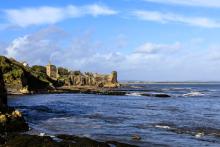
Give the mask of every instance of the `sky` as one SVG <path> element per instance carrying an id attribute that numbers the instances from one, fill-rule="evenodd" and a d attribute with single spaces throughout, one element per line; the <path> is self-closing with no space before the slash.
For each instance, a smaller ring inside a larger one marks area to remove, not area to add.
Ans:
<path id="1" fill-rule="evenodd" d="M 58 66 L 62 66 L 72 70 L 77 70 L 101 73 L 109 73 L 114 70 L 118 71 L 119 80 L 165 81 L 220 81 L 220 12 L 220 0 L 116 0 L 46 0 L 42 1 L 36 0 L 10 0 L 6 1 L 0 0 L 0 55 L 14 58 L 20 61 L 25 61 L 32 65 L 46 65 L 49 61 Z"/>

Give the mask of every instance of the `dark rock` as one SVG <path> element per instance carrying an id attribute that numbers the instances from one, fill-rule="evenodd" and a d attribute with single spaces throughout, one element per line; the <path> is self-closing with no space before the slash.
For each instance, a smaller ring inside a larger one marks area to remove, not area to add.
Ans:
<path id="1" fill-rule="evenodd" d="M 7 93 L 5 88 L 4 79 L 3 81 L 3 76 L 1 68 L 0 69 L 0 108 L 4 106 L 7 106 Z"/>
<path id="2" fill-rule="evenodd" d="M 155 94 L 152 96 L 159 97 L 172 97 L 170 95 L 166 94 Z"/>
<path id="3" fill-rule="evenodd" d="M 0 110 L 2 116 L 5 116 L 5 122 L 0 122 L 0 135 L 1 133 L 16 132 L 21 132 L 28 131 L 29 128 L 27 122 L 26 124 L 25 120 L 20 112 L 18 110 L 14 110 L 13 108 L 6 107 Z M 16 113 L 19 113 L 18 116 L 16 116 Z"/>
<path id="4" fill-rule="evenodd" d="M 98 92 L 97 94 L 106 95 L 110 95 L 121 96 L 126 95 L 126 92 L 120 91 L 100 91 L 102 92 Z"/>
<path id="5" fill-rule="evenodd" d="M 0 136 L 0 145 L 5 144 L 6 140 L 4 137 Z"/>
<path id="6" fill-rule="evenodd" d="M 158 123 L 160 124 L 156 124 L 155 127 L 163 129 L 167 129 L 165 130 L 169 131 L 179 134 L 188 134 L 196 137 L 200 137 L 199 138 L 206 135 L 218 137 L 220 137 L 220 129 L 216 128 L 206 127 L 189 127 L 185 126 L 183 127 L 179 127 L 174 124 L 166 123 Z"/>
<path id="7" fill-rule="evenodd" d="M 44 137 L 37 136 L 24 134 L 12 134 L 14 135 L 10 135 L 7 137 L 7 141 L 5 145 L 2 146 L 5 147 L 59 147 L 59 144 L 54 141 L 53 140 L 51 137 L 44 136 Z"/>
<path id="8" fill-rule="evenodd" d="M 163 98 L 172 97 L 170 95 L 166 94 L 154 94 L 145 93 L 141 94 L 142 96 L 153 97 L 159 97 Z"/>
<path id="9" fill-rule="evenodd" d="M 22 116 L 22 115 L 19 111 L 9 107 L 7 107 L 7 93 L 5 87 L 5 86 L 1 69 L 0 70 L 0 134 L 3 134 L 7 132 L 28 131 L 27 130 L 29 129 L 27 124 Z"/>
<path id="10" fill-rule="evenodd" d="M 80 137 L 72 135 L 57 135 L 57 137 L 55 140 L 52 138 L 48 136 L 40 136 L 24 134 L 12 133 L 14 134 L 10 134 L 4 138 L 2 138 L 2 142 L 1 143 L 3 147 L 47 147 L 113 147 L 111 146 L 118 147 L 135 147 L 137 146 L 121 143 L 115 141 L 101 142 L 97 141 L 84 137 Z M 1 141 L 1 137 L 0 140 Z M 5 142 L 6 140 L 6 144 Z"/>
<path id="11" fill-rule="evenodd" d="M 133 135 L 132 136 L 132 140 L 139 140 L 137 141 L 141 140 L 141 137 L 139 135 L 135 134 Z"/>
<path id="12" fill-rule="evenodd" d="M 93 147 L 91 146 L 96 147 L 110 147 L 107 143 L 101 142 L 96 141 L 85 137 L 80 137 L 72 135 L 73 136 L 67 135 L 58 135 L 57 138 L 62 139 L 62 140 L 72 142 L 72 143 L 78 145 L 76 146 L 91 147 L 89 146 Z"/>
<path id="13" fill-rule="evenodd" d="M 136 147 L 138 146 L 128 144 L 122 143 L 115 141 L 108 141 L 105 143 L 109 143 L 107 144 L 118 147 Z"/>

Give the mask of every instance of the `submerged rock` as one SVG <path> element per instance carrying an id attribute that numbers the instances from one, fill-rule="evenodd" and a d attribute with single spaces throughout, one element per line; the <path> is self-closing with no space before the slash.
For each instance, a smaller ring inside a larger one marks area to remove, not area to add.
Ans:
<path id="1" fill-rule="evenodd" d="M 132 140 L 141 140 L 141 137 L 139 135 L 135 134 L 133 135 L 132 136 Z"/>
<path id="2" fill-rule="evenodd" d="M 169 131 L 179 134 L 187 134 L 193 136 L 197 138 L 200 138 L 204 136 L 211 136 L 220 137 L 220 129 L 208 127 L 179 127 L 173 124 L 159 123 L 161 124 L 157 124 L 153 126 L 156 128 L 165 129 L 168 131 Z"/>

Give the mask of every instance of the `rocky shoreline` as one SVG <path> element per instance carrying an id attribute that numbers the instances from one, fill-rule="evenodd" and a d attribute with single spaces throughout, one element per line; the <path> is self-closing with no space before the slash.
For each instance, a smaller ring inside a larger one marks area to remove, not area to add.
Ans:
<path id="1" fill-rule="evenodd" d="M 75 94 L 79 93 L 84 94 L 91 94 L 102 95 L 119 96 L 125 96 L 132 95 L 132 93 L 136 93 L 135 92 L 129 89 L 131 88 L 133 87 L 127 87 L 129 86 L 125 87 L 128 88 L 129 90 L 117 88 L 101 88 L 86 86 L 88 87 L 82 86 L 68 87 L 62 86 L 64 87 L 61 87 L 53 89 L 44 89 L 33 91 L 35 92 L 25 93 L 16 92 L 14 93 L 9 91 L 8 95 L 19 95 L 36 94 L 66 94 L 68 93 Z M 164 93 L 154 93 L 154 91 L 150 91 L 146 90 L 148 91 L 141 91 L 139 92 L 139 96 L 150 97 L 165 98 L 169 98 L 172 96 Z M 150 92 L 152 93 L 149 93 Z"/>
<path id="2" fill-rule="evenodd" d="M 34 135 L 24 134 L 30 129 L 29 127 L 20 111 L 13 108 L 7 106 L 7 93 L 4 82 L 3 77 L 2 71 L 0 69 L 0 146 L 5 147 L 42 147 L 42 146 L 49 147 L 103 147 L 109 147 L 113 146 L 120 147 L 131 147 L 135 145 L 131 145 L 112 141 L 101 142 L 94 140 L 90 139 L 90 138 L 67 135 L 57 135 L 52 137 L 50 136 L 39 135 Z M 57 91 L 50 91 L 53 92 L 68 92 L 65 90 L 59 90 Z M 91 93 L 93 92 L 88 90 L 84 92 Z M 78 90 L 74 92 L 83 92 L 80 90 Z"/>
<path id="3" fill-rule="evenodd" d="M 75 135 L 62 135 L 62 134 L 54 136 L 42 136 L 23 134 L 15 133 L 11 133 L 7 135 L 2 137 L 1 135 L 0 138 L 0 146 L 5 147 L 43 147 L 41 146 L 48 147 L 113 147 L 111 146 L 120 147 L 136 147 L 135 145 L 131 145 L 114 141 L 110 141 L 102 142 L 90 139 L 90 138 L 74 136 Z"/>

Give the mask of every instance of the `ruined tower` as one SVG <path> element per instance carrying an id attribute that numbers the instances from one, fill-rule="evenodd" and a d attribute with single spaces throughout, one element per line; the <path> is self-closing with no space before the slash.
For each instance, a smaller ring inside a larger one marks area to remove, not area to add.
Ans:
<path id="1" fill-rule="evenodd" d="M 49 77 L 53 79 L 57 79 L 58 77 L 57 69 L 55 65 L 52 65 L 50 62 L 46 67 L 46 72 Z"/>

